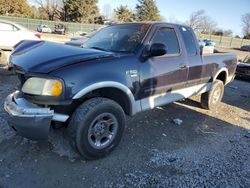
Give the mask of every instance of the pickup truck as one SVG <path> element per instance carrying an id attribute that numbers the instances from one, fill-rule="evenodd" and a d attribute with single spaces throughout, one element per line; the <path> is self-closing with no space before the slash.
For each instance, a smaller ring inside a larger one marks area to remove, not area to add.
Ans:
<path id="1" fill-rule="evenodd" d="M 192 29 L 183 25 L 164 23 L 148 22 L 146 23 L 127 23 L 111 25 L 100 30 L 84 43 L 82 48 L 42 41 L 23 41 L 15 47 L 10 59 L 14 72 L 18 75 L 21 84 L 19 90 L 9 95 L 6 100 L 4 106 L 9 115 L 9 125 L 21 135 L 31 139 L 43 139 L 48 137 L 51 127 L 57 128 L 61 126 L 65 126 L 65 136 L 76 150 L 86 159 L 97 159 L 105 156 L 117 146 L 121 139 L 126 123 L 126 115 L 132 116 L 140 112 L 196 95 L 201 94 L 201 106 L 207 109 L 215 109 L 222 99 L 225 85 L 233 80 L 238 59 L 232 54 L 212 54 L 202 55 L 198 42 Z"/>

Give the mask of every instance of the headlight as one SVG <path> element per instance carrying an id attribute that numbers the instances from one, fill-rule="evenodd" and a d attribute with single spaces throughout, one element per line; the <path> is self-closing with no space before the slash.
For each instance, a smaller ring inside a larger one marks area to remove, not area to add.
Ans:
<path id="1" fill-rule="evenodd" d="M 32 77 L 33 78 L 29 78 L 24 84 L 22 88 L 22 92 L 29 94 L 37 95 L 50 96 L 57 96 L 61 95 L 62 91 L 62 84 L 60 80 L 48 79 Z"/>

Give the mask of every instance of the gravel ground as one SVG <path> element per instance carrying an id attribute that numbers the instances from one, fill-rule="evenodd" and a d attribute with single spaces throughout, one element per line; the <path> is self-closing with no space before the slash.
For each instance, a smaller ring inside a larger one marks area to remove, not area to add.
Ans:
<path id="1" fill-rule="evenodd" d="M 2 108 L 5 97 L 14 90 L 18 82 L 15 76 L 9 75 L 4 71 L 0 70 L 0 156 L 0 188 L 7 187 L 33 188 L 42 187 L 141 187 L 250 187 L 250 83 L 236 80 L 226 87 L 223 101 L 216 111 L 212 112 L 204 110 L 199 107 L 199 96 L 139 114 L 132 118 L 128 118 L 127 125 L 123 138 L 117 149 L 105 158 L 93 161 L 86 161 L 80 158 L 78 154 L 72 151 L 68 144 L 63 138 L 63 129 L 52 131 L 48 142 L 41 142 L 31 141 L 16 135 L 8 126 L 7 117 Z M 178 125 L 172 121 L 176 118 L 183 120 L 182 124 Z"/>
<path id="2" fill-rule="evenodd" d="M 41 35 L 41 39 L 43 40 L 52 41 L 50 42 L 64 43 L 70 40 L 71 37 L 73 37 L 73 35 L 64 35 L 54 34 L 42 33 Z"/>

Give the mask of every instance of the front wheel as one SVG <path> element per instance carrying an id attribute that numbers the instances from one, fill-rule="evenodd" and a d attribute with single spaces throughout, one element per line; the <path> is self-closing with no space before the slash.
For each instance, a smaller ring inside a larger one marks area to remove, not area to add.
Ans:
<path id="1" fill-rule="evenodd" d="M 211 90 L 207 92 L 202 94 L 201 97 L 201 105 L 204 109 L 213 110 L 216 108 L 221 101 L 224 93 L 224 85 L 222 81 L 220 80 L 215 80 L 213 83 Z"/>
<path id="2" fill-rule="evenodd" d="M 95 159 L 103 157 L 112 151 L 119 143 L 121 139 L 125 126 L 125 115 L 123 110 L 119 104 L 112 100 L 105 98 L 97 97 L 99 98 L 93 98 L 88 100 L 78 107 L 71 117 L 69 124 L 67 128 L 67 136 L 71 144 L 84 158 L 89 159 Z"/>

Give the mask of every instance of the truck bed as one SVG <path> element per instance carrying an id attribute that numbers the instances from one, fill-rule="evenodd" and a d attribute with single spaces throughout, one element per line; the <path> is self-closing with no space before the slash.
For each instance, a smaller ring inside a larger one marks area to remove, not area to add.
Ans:
<path id="1" fill-rule="evenodd" d="M 235 54 L 227 53 L 223 53 L 217 52 L 219 53 L 207 54 L 202 55 L 202 58 L 204 67 L 203 74 L 212 73 L 212 75 L 216 74 L 216 70 L 221 69 L 219 68 L 225 67 L 228 71 L 227 73 L 229 78 L 232 78 L 234 75 L 236 69 L 237 63 L 237 57 Z M 205 77 L 210 75 L 203 75 Z"/>

